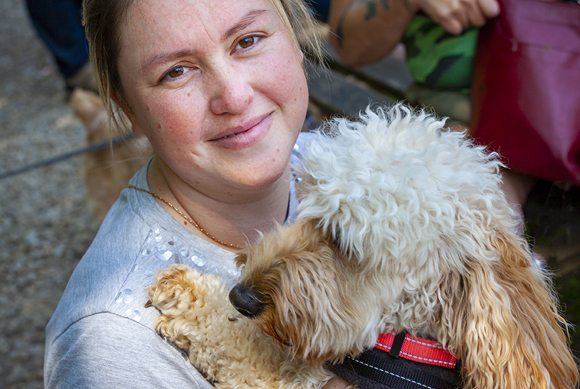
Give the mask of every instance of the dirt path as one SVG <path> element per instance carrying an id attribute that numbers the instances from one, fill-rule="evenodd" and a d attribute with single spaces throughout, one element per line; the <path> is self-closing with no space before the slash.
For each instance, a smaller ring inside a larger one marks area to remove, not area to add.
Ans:
<path id="1" fill-rule="evenodd" d="M 93 239 L 95 230 L 84 203 L 85 189 L 78 172 L 80 160 L 78 157 L 12 177 L 0 180 L 0 388 L 43 388 L 42 375 L 44 344 L 44 329 L 58 302 L 74 267 Z M 0 0 L 0 173 L 10 170 L 84 146 L 84 131 L 78 120 L 73 117 L 65 101 L 64 85 L 48 53 L 33 31 L 22 0 Z"/>

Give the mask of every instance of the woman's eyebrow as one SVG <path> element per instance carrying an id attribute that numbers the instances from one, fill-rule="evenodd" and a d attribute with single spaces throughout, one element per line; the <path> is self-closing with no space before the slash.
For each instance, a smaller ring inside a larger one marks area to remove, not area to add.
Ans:
<path id="1" fill-rule="evenodd" d="M 196 54 L 196 50 L 189 49 L 185 49 L 173 52 L 156 54 L 154 55 L 144 62 L 141 68 L 143 71 L 153 65 L 158 63 L 169 62 L 187 56 Z M 245 15 L 234 25 L 225 32 L 221 37 L 221 41 L 224 41 L 233 35 L 249 26 L 262 14 L 269 11 L 265 10 L 252 10 Z"/>
<path id="2" fill-rule="evenodd" d="M 170 62 L 186 56 L 196 55 L 196 50 L 184 49 L 186 50 L 181 50 L 173 52 L 157 54 L 148 59 L 141 67 L 142 71 L 155 64 L 159 63 Z"/>
<path id="3" fill-rule="evenodd" d="M 253 23 L 256 18 L 268 10 L 254 10 L 249 12 L 242 18 L 233 26 L 224 33 L 221 38 L 221 41 L 225 41 L 227 39 L 231 36 L 244 29 Z"/>

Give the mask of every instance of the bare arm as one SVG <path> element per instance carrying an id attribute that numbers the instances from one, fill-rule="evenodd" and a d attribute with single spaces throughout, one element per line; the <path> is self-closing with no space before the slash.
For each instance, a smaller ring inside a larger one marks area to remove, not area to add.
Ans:
<path id="1" fill-rule="evenodd" d="M 379 60 L 390 52 L 399 42 L 414 13 L 406 7 L 402 0 L 332 0 L 329 18 L 329 25 L 333 33 L 331 40 L 339 56 L 349 65 L 356 66 L 374 62 Z"/>
<path id="2" fill-rule="evenodd" d="M 483 26 L 488 18 L 492 18 L 498 15 L 500 11 L 498 1 L 496 0 L 406 0 L 411 10 L 421 10 L 450 33 L 455 34 L 460 34 L 463 29 L 472 26 Z"/>
<path id="3" fill-rule="evenodd" d="M 336 377 L 332 379 L 321 389 L 344 389 L 349 387 L 349 384 L 346 382 L 337 377 Z"/>
<path id="4" fill-rule="evenodd" d="M 332 0 L 330 9 L 329 22 L 332 33 L 331 41 L 337 52 L 344 62 L 353 66 L 358 66 L 378 61 L 393 50 L 400 41 L 405 30 L 416 12 L 422 11 L 449 32 L 453 34 L 459 34 L 465 28 L 472 25 L 482 26 L 488 18 L 494 17 L 499 14 L 499 5 L 497 0 Z"/>

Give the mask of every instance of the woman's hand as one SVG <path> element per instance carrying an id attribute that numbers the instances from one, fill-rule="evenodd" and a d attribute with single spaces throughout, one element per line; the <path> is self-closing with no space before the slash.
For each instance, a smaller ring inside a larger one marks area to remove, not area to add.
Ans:
<path id="1" fill-rule="evenodd" d="M 330 381 L 322 388 L 325 389 L 343 389 L 349 387 L 349 384 L 346 382 L 337 377 L 330 379 Z"/>
<path id="2" fill-rule="evenodd" d="M 447 31 L 452 34 L 460 34 L 464 28 L 471 26 L 476 26 L 480 27 L 484 25 L 487 19 L 499 16 L 500 8 L 497 0 L 405 0 L 410 11 L 415 12 L 421 10 L 436 22 L 440 24 Z"/>

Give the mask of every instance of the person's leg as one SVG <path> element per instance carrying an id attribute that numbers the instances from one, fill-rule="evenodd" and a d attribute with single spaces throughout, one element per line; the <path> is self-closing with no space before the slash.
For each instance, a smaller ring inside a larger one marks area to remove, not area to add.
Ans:
<path id="1" fill-rule="evenodd" d="M 81 12 L 82 0 L 26 0 L 28 10 L 32 23 L 40 38 L 45 44 L 54 58 L 60 72 L 66 80 L 78 74 L 81 69 L 88 64 L 88 45 L 85 36 L 81 18 Z"/>

